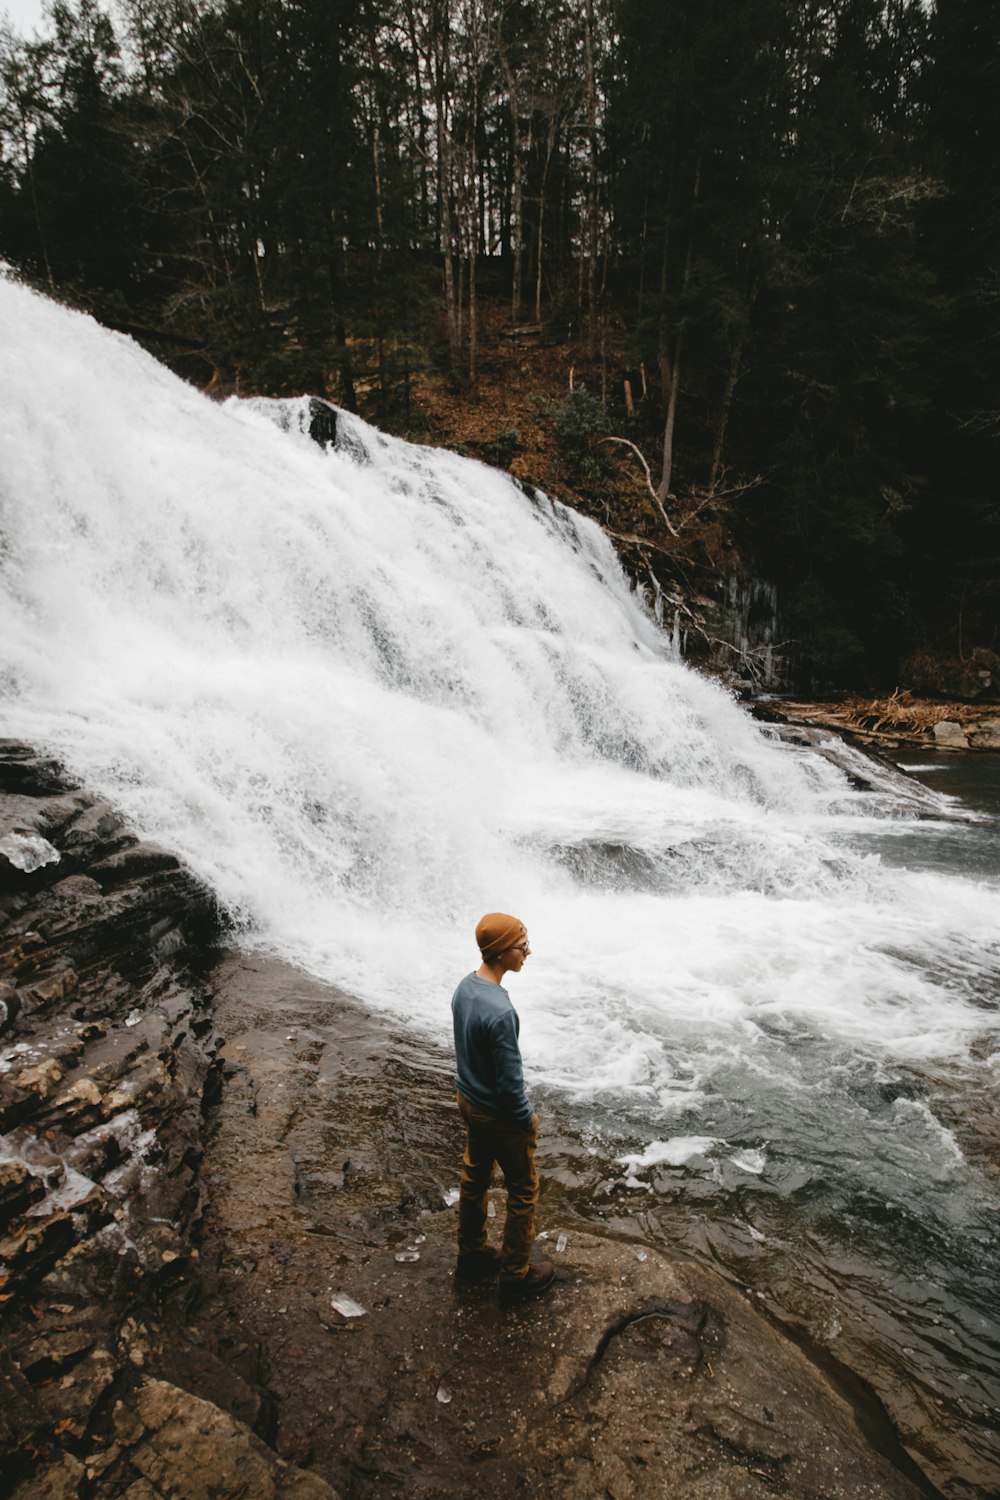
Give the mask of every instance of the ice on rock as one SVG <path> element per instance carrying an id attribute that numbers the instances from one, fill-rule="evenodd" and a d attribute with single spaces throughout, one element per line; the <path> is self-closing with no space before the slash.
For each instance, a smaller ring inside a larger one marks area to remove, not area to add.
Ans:
<path id="1" fill-rule="evenodd" d="M 716 1137 L 700 1136 L 686 1136 L 652 1141 L 642 1152 L 619 1156 L 618 1163 L 632 1170 L 630 1176 L 634 1177 L 636 1173 L 661 1164 L 674 1167 L 684 1166 L 693 1159 L 706 1156 L 712 1149 L 722 1143 Z"/>
<path id="2" fill-rule="evenodd" d="M 436 1393 L 436 1400 L 442 1404 L 450 1404 L 453 1398 L 450 1390 L 442 1381 L 438 1386 Z"/>
<path id="3" fill-rule="evenodd" d="M 459 1190 L 456 1188 L 448 1188 L 443 1195 L 445 1204 L 449 1207 L 454 1206 L 459 1201 Z"/>
<path id="4" fill-rule="evenodd" d="M 415 1246 L 411 1246 L 395 1253 L 394 1258 L 397 1263 L 414 1263 L 420 1261 L 420 1252 Z"/>
<path id="5" fill-rule="evenodd" d="M 765 1168 L 767 1159 L 764 1151 L 760 1149 L 744 1149 L 734 1153 L 729 1159 L 738 1169 L 752 1175 L 761 1175 Z"/>
<path id="6" fill-rule="evenodd" d="M 487 1211 L 488 1217 L 495 1218 L 497 1214 L 496 1205 L 491 1199 L 488 1204 Z"/>
<path id="7" fill-rule="evenodd" d="M 637 1248 L 634 1253 L 636 1261 L 645 1262 L 648 1258 L 647 1252 L 643 1249 Z"/>
<path id="8" fill-rule="evenodd" d="M 15 830 L 0 838 L 0 852 L 11 865 L 25 873 L 31 873 L 48 864 L 58 862 L 61 858 L 59 851 L 41 835 L 33 832 Z"/>
<path id="9" fill-rule="evenodd" d="M 561 1232 L 558 1237 L 555 1248 L 557 1253 L 563 1253 L 566 1249 L 568 1241 L 566 1234 Z"/>
<path id="10" fill-rule="evenodd" d="M 356 1318 L 366 1315 L 366 1309 L 347 1294 L 337 1294 L 331 1300 L 332 1308 L 346 1318 Z"/>

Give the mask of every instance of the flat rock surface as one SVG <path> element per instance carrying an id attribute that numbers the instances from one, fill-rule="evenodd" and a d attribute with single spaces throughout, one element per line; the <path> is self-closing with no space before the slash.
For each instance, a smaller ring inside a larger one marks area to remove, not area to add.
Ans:
<path id="1" fill-rule="evenodd" d="M 218 1021 L 227 1035 L 228 1076 L 203 1164 L 210 1197 L 203 1254 L 217 1265 L 215 1288 L 199 1315 L 227 1329 L 232 1346 L 258 1350 L 261 1373 L 276 1401 L 276 1448 L 306 1463 L 345 1496 L 494 1494 L 576 1498 L 672 1497 L 713 1500 L 779 1494 L 807 1497 L 912 1497 L 934 1491 L 874 1447 L 847 1399 L 738 1291 L 713 1272 L 632 1240 L 601 1237 L 548 1221 L 543 1118 L 541 1246 L 557 1265 L 557 1283 L 543 1298 L 501 1311 L 493 1284 L 465 1287 L 454 1278 L 455 1210 L 445 1201 L 456 1186 L 462 1137 L 446 1058 L 327 988 L 266 959 L 232 957 L 212 975 Z M 502 1221 L 503 1195 L 498 1189 L 494 1238 Z"/>

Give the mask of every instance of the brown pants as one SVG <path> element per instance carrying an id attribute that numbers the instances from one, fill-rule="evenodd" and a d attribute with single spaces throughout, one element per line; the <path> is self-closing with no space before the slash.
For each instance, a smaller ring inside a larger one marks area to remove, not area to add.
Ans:
<path id="1" fill-rule="evenodd" d="M 487 1247 L 487 1197 L 492 1180 L 494 1163 L 498 1163 L 503 1173 L 507 1197 L 507 1210 L 501 1252 L 501 1280 L 515 1280 L 527 1273 L 535 1235 L 535 1208 L 538 1197 L 538 1178 L 534 1160 L 537 1136 L 537 1115 L 530 1130 L 481 1110 L 459 1093 L 456 1100 L 468 1130 L 460 1186 L 459 1209 L 459 1250 L 472 1253 Z"/>

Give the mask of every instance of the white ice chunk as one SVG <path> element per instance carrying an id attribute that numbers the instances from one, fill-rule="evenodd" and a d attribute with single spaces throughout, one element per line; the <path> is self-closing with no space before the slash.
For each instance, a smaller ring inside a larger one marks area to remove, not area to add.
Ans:
<path id="1" fill-rule="evenodd" d="M 740 1170 L 753 1175 L 762 1175 L 766 1165 L 766 1153 L 760 1149 L 745 1149 L 735 1153 L 728 1159 Z"/>
<path id="2" fill-rule="evenodd" d="M 40 1201 L 27 1210 L 27 1217 L 46 1217 L 57 1212 L 71 1209 L 84 1200 L 95 1187 L 94 1181 L 70 1167 L 66 1167 L 60 1182 Z"/>
<path id="3" fill-rule="evenodd" d="M 34 832 L 11 831 L 0 839 L 0 854 L 4 855 L 11 864 L 25 873 L 31 873 L 48 864 L 58 862 L 61 858 L 59 851 L 42 836 Z"/>
<path id="4" fill-rule="evenodd" d="M 618 1157 L 619 1163 L 637 1172 L 658 1165 L 682 1166 L 696 1156 L 703 1156 L 722 1143 L 716 1138 L 704 1136 L 685 1136 L 671 1138 L 665 1141 L 653 1141 L 640 1153 Z"/>
<path id="5" fill-rule="evenodd" d="M 338 1294 L 331 1299 L 332 1308 L 346 1318 L 356 1318 L 366 1315 L 366 1309 L 349 1296 L 345 1294 Z"/>

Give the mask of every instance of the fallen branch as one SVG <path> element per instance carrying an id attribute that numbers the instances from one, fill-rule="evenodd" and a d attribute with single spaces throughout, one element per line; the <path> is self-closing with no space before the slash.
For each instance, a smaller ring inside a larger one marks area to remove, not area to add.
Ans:
<path id="1" fill-rule="evenodd" d="M 758 486 L 762 482 L 762 476 L 757 475 L 752 479 L 724 490 L 716 489 L 705 495 L 692 511 L 683 517 L 678 523 L 678 533 L 702 512 L 705 506 L 740 495 Z"/>
<path id="2" fill-rule="evenodd" d="M 638 548 L 647 548 L 675 561 L 673 553 L 668 549 L 648 539 L 634 534 L 621 533 L 606 525 L 602 528 L 609 537 L 623 544 L 636 546 Z"/>
<path id="3" fill-rule="evenodd" d="M 669 533 L 676 538 L 679 534 L 670 520 L 663 504 L 653 483 L 649 466 L 642 452 L 636 444 L 628 439 L 615 436 L 605 436 L 595 440 L 601 443 L 615 443 L 629 448 L 638 458 L 644 471 L 649 492 L 652 499 Z"/>
<path id="4" fill-rule="evenodd" d="M 754 647 L 744 648 L 723 639 L 710 635 L 693 620 L 693 626 L 703 638 L 707 644 L 731 651 L 738 659 L 755 684 L 763 680 L 768 654 L 776 652 L 789 644 L 788 642 L 776 642 Z"/>

